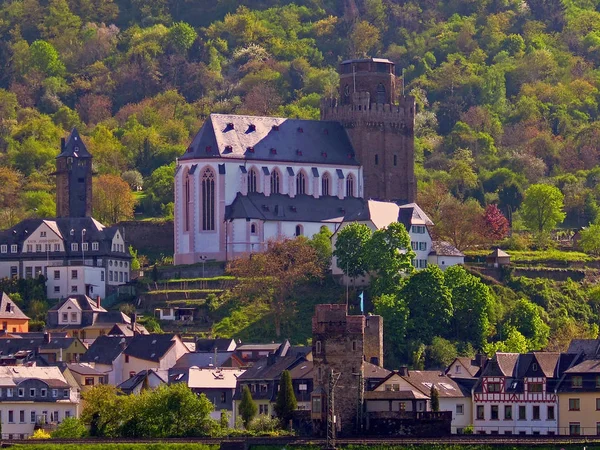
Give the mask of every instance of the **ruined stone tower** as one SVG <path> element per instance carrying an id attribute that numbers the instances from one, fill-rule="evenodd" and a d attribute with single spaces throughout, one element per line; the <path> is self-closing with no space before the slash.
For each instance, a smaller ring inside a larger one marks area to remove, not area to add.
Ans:
<path id="1" fill-rule="evenodd" d="M 398 99 L 396 93 L 395 64 L 387 59 L 370 58 L 344 61 L 339 66 L 340 82 L 338 98 L 324 101 L 321 108 L 321 119 L 338 121 L 345 127 L 357 154 L 357 158 L 363 167 L 364 189 L 364 197 L 378 200 L 408 203 L 416 201 L 416 180 L 414 174 L 414 128 L 415 102 L 413 97 L 400 95 Z"/>
<path id="2" fill-rule="evenodd" d="M 313 408 L 311 414 L 316 429 L 322 431 L 325 427 L 327 412 L 327 400 L 329 389 L 329 375 L 332 369 L 335 376 L 339 376 L 334 392 L 335 402 L 335 414 L 341 433 L 347 435 L 356 432 L 360 419 L 359 410 L 364 392 L 365 362 L 380 359 L 379 364 L 382 364 L 383 352 L 383 326 L 381 316 L 348 315 L 346 304 L 324 304 L 316 306 L 315 314 L 312 319 L 314 391 L 311 396 Z"/>
<path id="3" fill-rule="evenodd" d="M 61 139 L 61 152 L 56 159 L 56 195 L 57 217 L 91 217 L 92 209 L 92 157 L 80 137 L 78 131 L 74 128 L 67 140 Z"/>

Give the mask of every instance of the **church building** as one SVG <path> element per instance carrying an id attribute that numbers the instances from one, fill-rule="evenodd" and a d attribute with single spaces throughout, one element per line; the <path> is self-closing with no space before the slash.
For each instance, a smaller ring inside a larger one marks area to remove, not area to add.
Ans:
<path id="1" fill-rule="evenodd" d="M 414 174 L 414 125 L 415 103 L 413 97 L 397 95 L 394 63 L 385 59 L 346 60 L 340 64 L 339 98 L 323 101 L 320 121 L 251 116 L 211 114 L 184 154 L 178 159 L 175 178 L 175 264 L 190 264 L 206 259 L 227 260 L 246 253 L 264 250 L 268 240 L 283 236 L 313 236 L 324 225 L 334 232 L 347 215 L 353 215 L 368 207 L 367 199 L 405 204 L 414 202 L 416 197 L 416 180 Z"/>
<path id="2" fill-rule="evenodd" d="M 57 211 L 56 218 L 36 218 L 26 219 L 13 227 L 0 232 L 0 278 L 31 278 L 43 275 L 46 279 L 47 297 L 51 299 L 65 298 L 71 295 L 85 294 L 90 297 L 104 297 L 129 280 L 131 258 L 122 231 L 117 226 L 107 227 L 92 218 L 92 157 L 75 128 L 67 140 L 61 140 L 61 151 L 56 160 L 56 199 Z"/>

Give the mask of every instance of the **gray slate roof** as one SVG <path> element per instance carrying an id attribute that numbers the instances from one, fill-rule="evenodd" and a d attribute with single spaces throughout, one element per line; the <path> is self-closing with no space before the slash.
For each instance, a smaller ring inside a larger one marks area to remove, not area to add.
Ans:
<path id="1" fill-rule="evenodd" d="M 137 335 L 132 338 L 124 352 L 124 354 L 143 360 L 159 362 L 161 358 L 165 355 L 174 344 L 177 335 L 173 334 L 151 334 L 147 335 Z"/>
<path id="2" fill-rule="evenodd" d="M 464 257 L 464 254 L 450 243 L 446 241 L 432 241 L 432 245 L 431 250 L 429 254 L 432 255 L 443 256 Z"/>
<path id="3" fill-rule="evenodd" d="M 114 336 L 99 336 L 92 344 L 84 355 L 81 355 L 80 362 L 89 363 L 93 363 L 111 365 L 116 358 L 121 354 L 132 339 L 132 337 Z"/>
<path id="4" fill-rule="evenodd" d="M 29 319 L 18 307 L 14 302 L 6 293 L 2 292 L 0 296 L 0 319 Z"/>
<path id="5" fill-rule="evenodd" d="M 92 156 L 87 149 L 76 128 L 73 128 L 70 134 L 65 143 L 65 145 L 61 152 L 56 158 L 64 157 L 85 158 L 92 158 Z"/>
<path id="6" fill-rule="evenodd" d="M 71 243 L 81 243 L 81 233 L 85 228 L 85 242 L 98 242 L 99 250 L 92 250 L 90 245 L 85 257 L 111 255 L 131 259 L 126 245 L 123 252 L 112 252 L 112 240 L 118 230 L 117 226 L 106 227 L 91 217 L 71 218 L 38 219 L 25 219 L 13 227 L 0 232 L 0 243 L 9 245 L 14 244 L 20 244 L 18 254 L 10 253 L 0 253 L 0 259 L 14 260 L 16 254 L 21 258 L 22 244 L 28 236 L 45 222 L 60 234 L 64 242 L 65 252 L 55 252 L 52 246 L 52 252 L 42 252 L 28 253 L 26 258 L 31 259 L 36 258 L 46 260 L 46 258 L 54 259 L 58 256 L 63 257 L 70 257 L 76 259 L 81 259 L 82 253 L 78 245 L 78 251 L 71 251 Z M 71 236 L 70 230 L 74 230 Z"/>
<path id="7" fill-rule="evenodd" d="M 264 220 L 318 222 L 335 219 L 341 219 L 348 213 L 364 209 L 365 200 L 358 198 L 347 198 L 341 199 L 331 196 L 326 196 L 317 198 L 307 195 L 299 195 L 292 198 L 287 195 L 279 194 L 274 194 L 267 196 L 261 193 L 250 193 L 246 196 L 238 193 L 232 204 L 226 207 L 225 219 L 231 219 L 246 218 Z"/>
<path id="8" fill-rule="evenodd" d="M 295 162 L 305 164 L 359 165 L 349 138 L 344 128 L 339 122 L 236 115 L 211 114 L 202 127 L 180 160 L 199 159 L 212 159 L 216 158 L 255 161 Z"/>

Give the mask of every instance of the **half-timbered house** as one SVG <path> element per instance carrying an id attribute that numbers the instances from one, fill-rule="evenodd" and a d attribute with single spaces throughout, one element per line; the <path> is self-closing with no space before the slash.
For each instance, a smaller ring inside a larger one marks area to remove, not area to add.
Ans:
<path id="1" fill-rule="evenodd" d="M 473 422 L 476 433 L 483 434 L 557 435 L 558 403 L 555 388 L 561 374 L 560 358 L 564 356 L 558 353 L 538 352 L 523 354 L 498 352 L 486 365 L 473 389 Z"/>

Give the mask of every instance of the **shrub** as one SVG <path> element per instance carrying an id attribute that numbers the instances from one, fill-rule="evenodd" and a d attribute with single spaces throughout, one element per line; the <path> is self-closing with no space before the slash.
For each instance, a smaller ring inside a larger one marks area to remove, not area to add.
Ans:
<path id="1" fill-rule="evenodd" d="M 271 433 L 279 429 L 280 422 L 277 418 L 273 418 L 267 415 L 259 415 L 250 422 L 249 426 L 249 430 L 253 431 L 257 433 Z"/>
<path id="2" fill-rule="evenodd" d="M 41 440 L 50 439 L 51 435 L 49 433 L 42 429 L 36 429 L 30 439 Z"/>
<path id="3" fill-rule="evenodd" d="M 87 436 L 88 431 L 84 424 L 78 419 L 74 417 L 70 417 L 64 419 L 62 423 L 59 424 L 57 428 L 52 434 L 52 438 L 65 439 L 77 439 L 82 438 Z"/>

